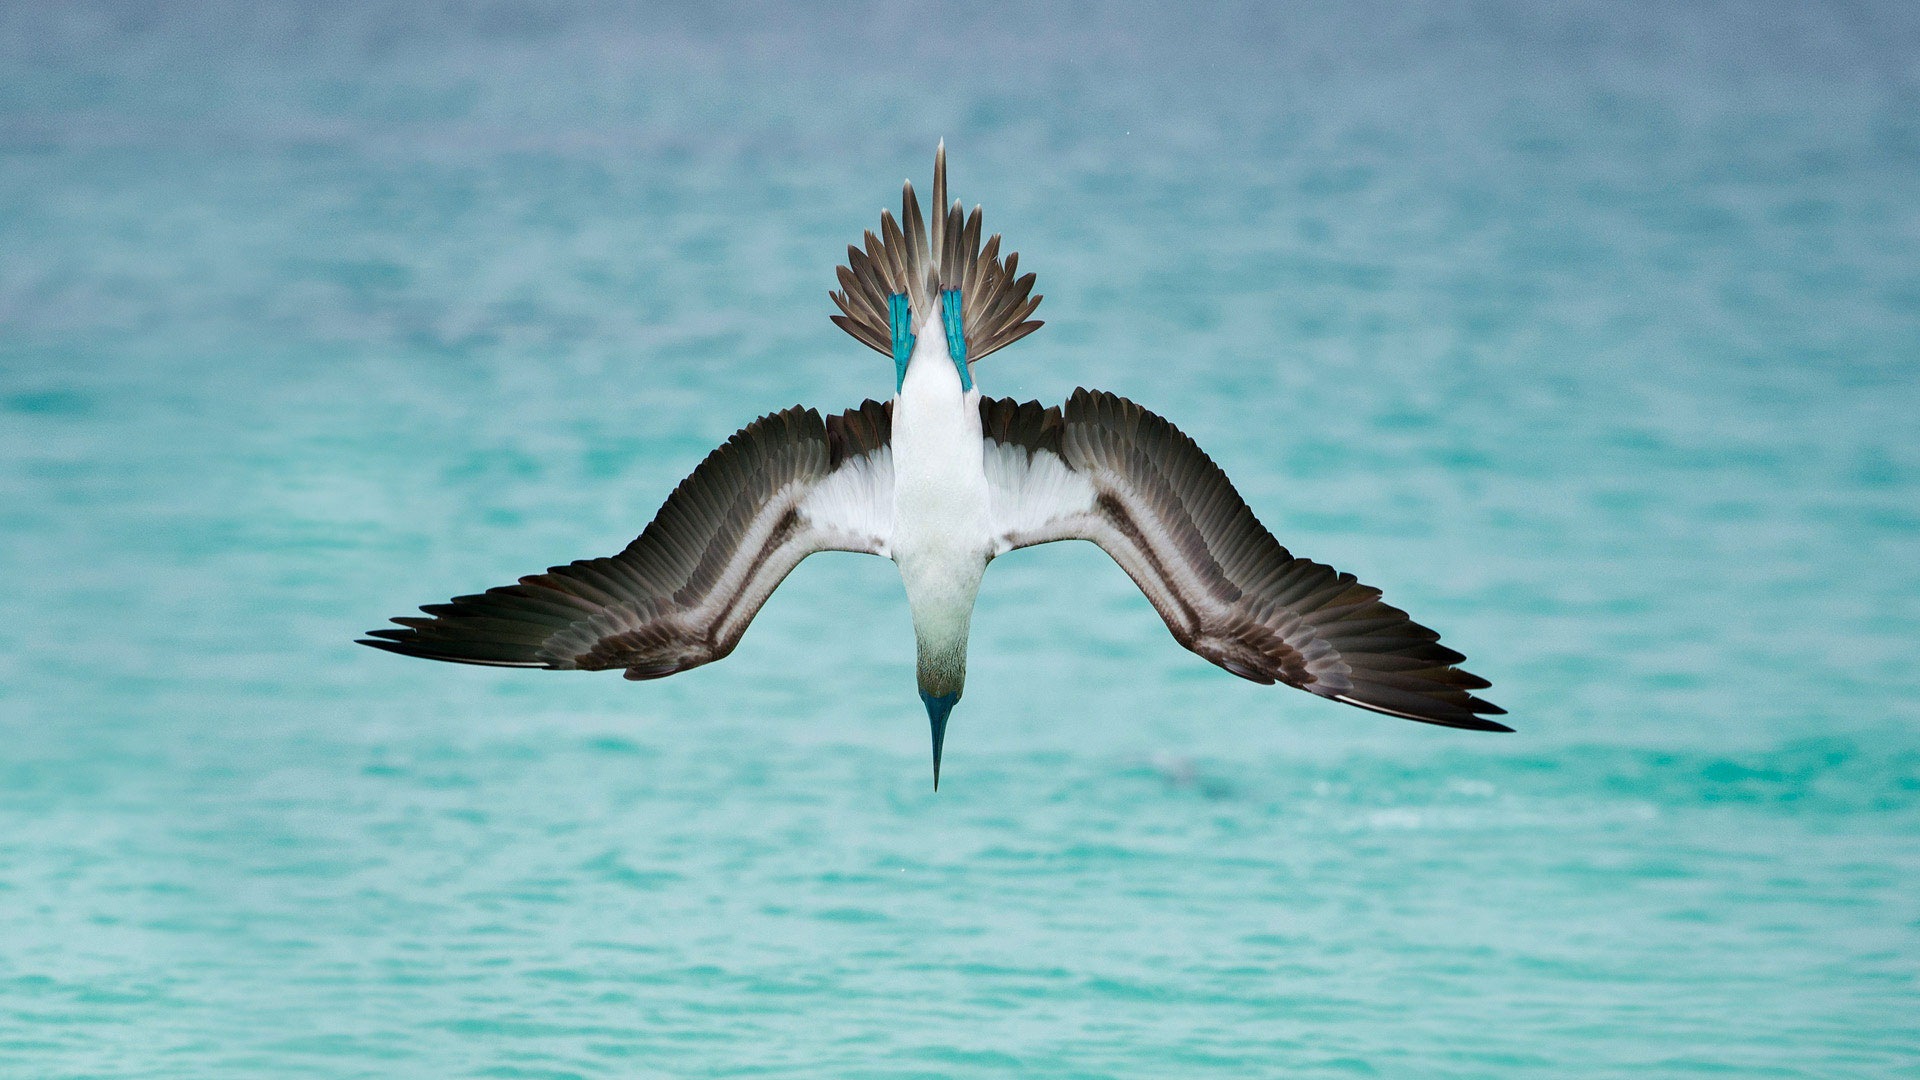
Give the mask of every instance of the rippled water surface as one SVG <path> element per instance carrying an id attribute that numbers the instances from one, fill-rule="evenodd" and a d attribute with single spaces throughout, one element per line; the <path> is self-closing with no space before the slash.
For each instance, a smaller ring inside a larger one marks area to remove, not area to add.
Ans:
<path id="1" fill-rule="evenodd" d="M 994 9 L 880 8 L 816 19 L 784 9 L 343 4 L 12 6 L 0 13 L 0 1064 L 5 1076 L 1797 1076 L 1920 1073 L 1920 734 L 1920 22 L 1903 5 L 1545 5 Z M 390 614 L 624 544 L 704 452 L 753 415 L 799 402 L 834 411 L 890 390 L 888 365 L 826 322 L 832 265 L 946 136 L 956 188 L 1040 275 L 1046 330 L 980 365 L 987 392 L 1059 401 L 1078 384 L 1126 393 L 1194 434 L 1292 549 L 1358 573 L 1466 652 L 1520 732 L 1504 738 L 1426 728 L 1239 681 L 1179 650 L 1126 577 L 1091 546 L 1029 549 L 994 564 L 975 621 L 971 676 L 935 796 L 898 577 L 880 560 L 822 555 L 790 578 L 728 661 L 659 683 L 413 663 L 349 644 Z"/>

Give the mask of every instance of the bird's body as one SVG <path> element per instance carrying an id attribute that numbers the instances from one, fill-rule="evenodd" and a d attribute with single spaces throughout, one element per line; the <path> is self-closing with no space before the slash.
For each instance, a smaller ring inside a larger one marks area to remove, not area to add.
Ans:
<path id="1" fill-rule="evenodd" d="M 932 698 L 958 694 L 963 686 L 971 615 L 978 589 L 992 552 L 990 501 L 983 460 L 978 390 L 963 388 L 935 316 L 922 329 L 893 405 L 894 514 L 891 553 L 903 581 L 915 628 L 919 690 Z"/>
<path id="2" fill-rule="evenodd" d="M 937 157 L 931 230 L 908 183 L 899 224 L 889 213 L 840 269 L 837 325 L 895 362 L 894 398 L 828 417 L 797 407 L 755 421 L 718 449 L 672 494 L 645 532 L 616 557 L 580 561 L 394 620 L 403 628 L 374 630 L 363 643 L 402 654 L 473 664 L 561 669 L 624 669 L 629 679 L 656 679 L 730 654 L 760 606 L 799 561 L 817 550 L 847 550 L 890 557 L 900 571 L 915 631 L 918 687 L 931 725 L 936 788 L 947 720 L 964 687 L 971 614 L 990 560 L 1009 550 L 1059 540 L 1089 540 L 1104 548 L 1140 587 L 1180 644 L 1236 675 L 1261 683 L 1283 682 L 1331 699 L 1422 722 L 1479 730 L 1510 730 L 1484 716 L 1503 711 L 1471 693 L 1488 683 L 1454 666 L 1462 657 L 1354 578 L 1287 552 L 1260 524 L 1212 460 L 1167 421 L 1114 394 L 1080 390 L 1058 408 L 983 397 L 973 380 L 974 363 L 1037 329 L 1032 274 L 1018 275 L 1018 254 L 999 257 L 1000 238 L 981 239 L 980 212 L 947 205 L 944 146 Z"/>

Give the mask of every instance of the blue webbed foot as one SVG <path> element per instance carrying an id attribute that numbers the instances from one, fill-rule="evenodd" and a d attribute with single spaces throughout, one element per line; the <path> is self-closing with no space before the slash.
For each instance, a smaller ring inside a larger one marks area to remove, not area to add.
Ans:
<path id="1" fill-rule="evenodd" d="M 897 389 L 903 384 L 915 342 L 915 336 L 912 329 L 910 306 L 908 296 L 904 293 L 889 295 L 888 300 L 889 324 L 893 359 L 896 365 Z"/>
<path id="2" fill-rule="evenodd" d="M 972 386 L 968 364 L 962 307 L 961 292 L 955 288 L 942 291 L 942 314 L 949 352 L 959 372 L 963 390 L 971 390 Z"/>

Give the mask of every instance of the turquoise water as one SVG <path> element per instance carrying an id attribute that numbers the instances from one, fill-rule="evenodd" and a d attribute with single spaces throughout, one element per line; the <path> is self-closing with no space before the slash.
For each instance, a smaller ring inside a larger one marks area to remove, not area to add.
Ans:
<path id="1" fill-rule="evenodd" d="M 804 18 L 784 9 L 340 5 L 8 6 L 0 16 L 0 907 L 0 1075 L 190 1077 L 1037 1076 L 1920 1076 L 1920 664 L 1920 20 L 1900 4 L 1405 7 L 917 9 Z M 994 564 L 976 617 L 971 675 L 934 796 L 901 587 L 880 560 L 822 555 L 795 573 L 728 661 L 659 683 L 414 663 L 349 644 L 391 614 L 625 543 L 704 452 L 752 416 L 797 402 L 837 410 L 891 389 L 889 366 L 827 323 L 833 263 L 947 137 L 956 186 L 1039 272 L 1047 329 L 980 365 L 986 392 L 1058 400 L 1081 383 L 1130 395 L 1193 433 L 1288 545 L 1372 581 L 1466 652 L 1520 732 L 1496 738 L 1412 725 L 1237 680 L 1179 650 L 1127 579 L 1090 546 L 1029 549 Z"/>

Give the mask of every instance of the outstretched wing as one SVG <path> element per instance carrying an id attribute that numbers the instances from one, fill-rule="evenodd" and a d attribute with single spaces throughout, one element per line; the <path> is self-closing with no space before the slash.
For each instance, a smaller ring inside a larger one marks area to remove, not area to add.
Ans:
<path id="1" fill-rule="evenodd" d="M 402 628 L 372 630 L 363 644 L 410 656 L 483 665 L 596 670 L 624 668 L 628 679 L 654 679 L 719 659 L 731 652 L 754 616 L 785 576 L 807 555 L 829 549 L 888 555 L 892 526 L 891 406 L 870 400 L 858 409 L 828 418 L 798 407 L 764 417 L 732 436 L 679 485 L 644 532 L 620 554 L 552 568 L 509 585 L 422 608 L 427 616 L 394 618 Z"/>
<path id="2" fill-rule="evenodd" d="M 1490 684 L 1454 666 L 1464 657 L 1439 643 L 1439 635 L 1378 598 L 1381 592 L 1325 565 L 1292 556 L 1257 520 L 1225 475 L 1197 445 L 1166 420 L 1121 397 L 1080 389 L 1060 409 L 1006 399 L 982 401 L 983 434 L 997 553 L 1056 540 L 1087 539 L 1104 548 L 1140 587 L 1182 645 L 1234 674 L 1261 683 L 1283 682 L 1315 694 L 1407 719 L 1476 730 L 1512 730 L 1484 717 L 1505 711 L 1471 693 Z"/>

